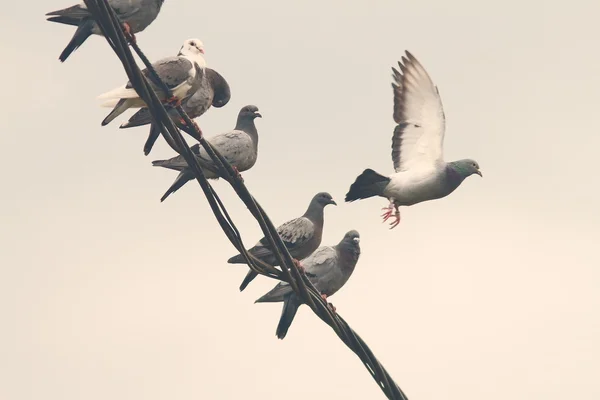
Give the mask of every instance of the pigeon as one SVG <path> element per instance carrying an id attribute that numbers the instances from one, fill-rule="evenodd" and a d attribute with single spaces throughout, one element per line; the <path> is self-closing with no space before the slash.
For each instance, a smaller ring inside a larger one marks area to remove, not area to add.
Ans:
<path id="1" fill-rule="evenodd" d="M 59 60 L 63 62 L 93 34 L 102 35 L 101 31 L 86 6 L 82 1 L 82 3 L 63 9 L 47 13 L 48 21 L 77 26 L 77 28 L 71 40 L 60 55 Z M 126 33 L 130 36 L 130 40 L 135 41 L 135 33 L 143 31 L 147 27 L 155 20 L 163 4 L 164 0 L 108 0 L 108 4 L 112 7 L 118 17 L 123 23 Z"/>
<path id="2" fill-rule="evenodd" d="M 255 118 L 262 117 L 255 105 L 247 105 L 240 110 L 234 130 L 214 136 L 207 140 L 232 166 L 239 173 L 248 170 L 256 163 L 258 151 L 258 132 L 254 122 Z M 152 162 L 153 165 L 175 170 L 180 172 L 175 181 L 163 196 L 161 202 L 189 181 L 196 177 L 181 154 L 180 155 L 167 160 L 157 160 Z M 216 179 L 220 177 L 219 170 L 207 153 L 198 143 L 190 148 L 198 160 L 207 179 Z"/>
<path id="3" fill-rule="evenodd" d="M 230 88 L 226 80 L 217 72 L 209 68 L 205 68 L 205 72 L 203 76 L 199 89 L 191 96 L 182 103 L 182 107 L 191 120 L 202 115 L 212 106 L 218 108 L 225 106 L 229 102 L 231 95 Z M 160 134 L 160 129 L 153 123 L 151 115 L 148 108 L 142 108 L 137 112 L 126 122 L 121 125 L 120 128 L 128 128 L 151 124 L 150 133 L 144 147 L 144 154 L 148 155 Z M 184 123 L 176 109 L 172 108 L 167 110 L 175 123 L 182 129 Z"/>
<path id="4" fill-rule="evenodd" d="M 356 230 L 351 230 L 345 234 L 344 238 L 335 246 L 324 246 L 320 247 L 308 257 L 303 260 L 303 264 L 310 281 L 320 293 L 324 300 L 336 293 L 347 282 L 354 270 L 360 255 L 360 236 Z M 280 282 L 270 291 L 258 299 L 254 303 L 275 302 L 284 302 L 282 313 L 275 333 L 279 339 L 284 339 L 299 307 L 303 303 L 287 282 Z M 334 307 L 330 305 L 334 311 Z"/>
<path id="5" fill-rule="evenodd" d="M 398 62 L 400 72 L 393 67 L 394 121 L 398 124 L 394 131 L 392 141 L 392 156 L 395 172 L 389 176 L 382 175 L 371 169 L 364 170 L 351 186 L 345 198 L 346 202 L 378 196 L 387 198 L 390 202 L 382 216 L 384 222 L 394 215 L 390 230 L 400 223 L 399 206 L 408 206 L 425 201 L 443 198 L 451 193 L 468 177 L 473 174 L 482 175 L 478 163 L 470 158 L 446 163 L 443 159 L 443 143 L 445 128 L 445 118 L 439 92 L 426 71 L 413 55 L 406 50 L 406 57 L 402 56 L 402 62 Z"/>
<path id="6" fill-rule="evenodd" d="M 206 64 L 202 54 L 204 54 L 204 44 L 198 39 L 188 39 L 183 44 L 177 56 L 164 58 L 152 64 L 158 75 L 172 92 L 173 97 L 167 99 L 167 94 L 163 92 L 162 87 L 154 81 L 148 70 L 144 68 L 142 72 L 149 81 L 150 85 L 160 99 L 169 103 L 176 105 L 190 96 L 199 88 Z M 119 87 L 100 95 L 98 99 L 110 99 L 101 106 L 114 106 L 113 110 L 102 122 L 102 126 L 106 125 L 129 108 L 140 108 L 146 106 L 145 102 L 141 99 L 129 81 L 126 85 Z"/>
<path id="7" fill-rule="evenodd" d="M 319 247 L 321 242 L 324 220 L 324 207 L 329 204 L 337 205 L 330 194 L 325 192 L 320 192 L 313 197 L 306 212 L 300 217 L 291 220 L 283 224 L 277 228 L 277 232 L 283 241 L 297 266 L 302 270 L 302 266 L 298 261 L 308 256 Z M 272 252 L 269 246 L 267 238 L 263 237 L 256 245 L 247 251 L 253 256 L 273 266 L 278 266 L 279 264 L 276 257 Z M 258 274 L 252 270 L 249 270 L 239 289 L 243 291 L 247 286 Z M 231 264 L 238 264 L 245 263 L 243 256 L 239 254 L 227 260 Z"/>

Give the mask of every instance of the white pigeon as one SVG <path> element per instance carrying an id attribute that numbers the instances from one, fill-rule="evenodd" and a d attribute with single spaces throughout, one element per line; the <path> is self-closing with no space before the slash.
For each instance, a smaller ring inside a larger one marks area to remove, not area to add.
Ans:
<path id="1" fill-rule="evenodd" d="M 445 117 L 439 92 L 424 68 L 410 52 L 406 51 L 406 57 L 402 56 L 402 62 L 398 62 L 400 72 L 393 67 L 394 120 L 397 124 L 392 138 L 392 156 L 395 172 L 387 177 L 380 174 L 371 169 L 366 169 L 351 186 L 345 198 L 347 202 L 377 196 L 388 198 L 390 203 L 383 215 L 385 221 L 394 215 L 394 219 L 391 224 L 392 229 L 400 223 L 399 206 L 408 206 L 421 202 L 445 197 L 454 191 L 469 175 L 476 174 L 482 176 L 478 163 L 470 158 L 446 163 L 443 158 L 443 144 L 445 129 Z"/>
<path id="2" fill-rule="evenodd" d="M 159 77 L 172 92 L 173 97 L 168 99 L 158 82 L 155 82 L 147 69 L 142 71 L 160 100 L 178 104 L 193 94 L 200 86 L 206 65 L 204 58 L 204 44 L 198 39 L 188 39 L 183 44 L 177 56 L 164 58 L 152 64 Z M 126 84 L 102 94 L 97 98 L 109 100 L 102 104 L 102 107 L 115 107 L 102 123 L 103 126 L 109 123 L 129 108 L 139 108 L 147 106 L 130 83 Z"/>

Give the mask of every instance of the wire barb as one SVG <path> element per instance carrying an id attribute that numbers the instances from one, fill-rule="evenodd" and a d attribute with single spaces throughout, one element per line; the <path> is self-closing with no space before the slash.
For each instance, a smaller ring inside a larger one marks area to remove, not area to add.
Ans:
<path id="1" fill-rule="evenodd" d="M 374 355 L 367 345 L 342 317 L 331 309 L 307 277 L 299 272 L 275 227 L 263 209 L 246 187 L 244 182 L 226 160 L 207 142 L 180 105 L 175 108 L 186 124 L 186 132 L 197 139 L 218 167 L 220 174 L 233 188 L 257 221 L 275 256 L 281 266 L 281 270 L 263 262 L 247 252 L 243 243 L 241 235 L 216 192 L 207 180 L 199 164 L 177 126 L 173 122 L 164 106 L 137 65 L 129 46 L 133 48 L 146 67 L 153 81 L 157 82 L 170 98 L 171 92 L 158 75 L 136 42 L 130 43 L 125 36 L 118 18 L 106 0 L 84 0 L 86 6 L 98 24 L 105 38 L 122 63 L 127 76 L 138 94 L 145 102 L 153 118 L 153 123 L 159 127 L 161 134 L 167 142 L 178 154 L 182 155 L 194 174 L 218 222 L 228 239 L 239 252 L 252 270 L 267 277 L 288 282 L 296 294 L 312 309 L 315 314 L 332 328 L 338 336 L 359 358 L 389 400 L 408 400 L 405 395 Z"/>

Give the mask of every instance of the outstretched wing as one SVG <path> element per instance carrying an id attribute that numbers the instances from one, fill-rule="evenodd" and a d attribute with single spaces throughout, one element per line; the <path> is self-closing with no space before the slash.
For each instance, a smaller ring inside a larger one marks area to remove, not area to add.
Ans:
<path id="1" fill-rule="evenodd" d="M 404 171 L 417 168 L 432 168 L 437 164 L 443 162 L 443 143 L 445 128 L 445 119 L 441 99 L 437 88 L 423 67 L 412 54 L 406 51 L 406 57 L 402 56 L 402 61 L 398 63 L 400 71 L 392 67 L 394 80 L 392 84 L 394 96 L 394 121 L 398 124 L 394 131 L 392 142 L 392 158 L 396 172 Z"/>

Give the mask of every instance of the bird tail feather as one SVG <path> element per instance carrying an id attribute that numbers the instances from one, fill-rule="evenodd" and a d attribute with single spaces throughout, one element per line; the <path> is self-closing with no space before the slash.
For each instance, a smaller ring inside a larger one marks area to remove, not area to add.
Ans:
<path id="1" fill-rule="evenodd" d="M 240 291 L 243 291 L 258 275 L 259 274 L 252 270 L 249 270 L 246 276 L 242 282 L 239 288 Z M 243 259 L 242 257 L 242 262 L 246 262 Z"/>
<path id="2" fill-rule="evenodd" d="M 281 316 L 276 330 L 276 334 L 279 339 L 284 339 L 287 334 L 288 330 L 291 325 L 299 307 L 301 303 L 297 296 L 295 294 L 291 294 L 285 298 Z"/>
<path id="3" fill-rule="evenodd" d="M 142 108 L 130 117 L 128 121 L 122 124 L 121 124 L 120 128 L 125 129 L 123 128 L 128 128 L 140 126 L 152 123 L 152 117 L 150 112 L 148 108 Z"/>
<path id="4" fill-rule="evenodd" d="M 56 16 L 82 20 L 87 17 L 90 17 L 91 15 L 88 9 L 82 7 L 79 4 L 77 5 L 58 10 L 46 13 L 45 16 L 56 17 Z"/>
<path id="5" fill-rule="evenodd" d="M 237 255 L 232 257 L 226 261 L 231 264 L 238 264 L 245 263 L 245 261 L 242 255 L 240 254 Z"/>
<path id="6" fill-rule="evenodd" d="M 144 153 L 146 156 L 150 153 L 153 146 L 156 141 L 160 135 L 160 130 L 158 126 L 156 124 L 152 123 L 151 125 L 149 134 L 147 139 L 144 145 Z"/>
<path id="7" fill-rule="evenodd" d="M 346 202 L 369 198 L 375 196 L 382 195 L 384 189 L 390 181 L 390 178 L 383 176 L 371 169 L 365 169 L 362 174 L 357 177 L 355 181 L 351 186 L 345 198 Z"/>
<path id="8" fill-rule="evenodd" d="M 187 171 L 183 170 L 185 171 L 180 172 L 173 184 L 172 184 L 162 197 L 161 197 L 160 201 L 162 202 L 170 195 L 175 192 L 193 178 L 193 174 L 191 174 Z"/>
<path id="9" fill-rule="evenodd" d="M 101 125 L 104 126 L 111 122 L 113 120 L 124 112 L 133 105 L 133 100 L 129 99 L 122 99 L 117 102 L 117 103 L 112 110 L 102 122 Z"/>
<path id="10" fill-rule="evenodd" d="M 83 44 L 92 33 L 94 22 L 92 19 L 84 20 L 81 24 L 78 23 L 82 21 L 77 21 L 69 17 L 53 17 L 48 20 L 66 23 L 70 25 L 79 25 L 70 41 L 59 56 L 59 60 L 63 62 L 78 48 Z M 73 23 L 68 23 L 72 20 Z"/>
<path id="11" fill-rule="evenodd" d="M 98 96 L 98 99 L 127 99 L 138 98 L 139 96 L 134 88 L 128 88 L 124 85 L 113 89 Z"/>

